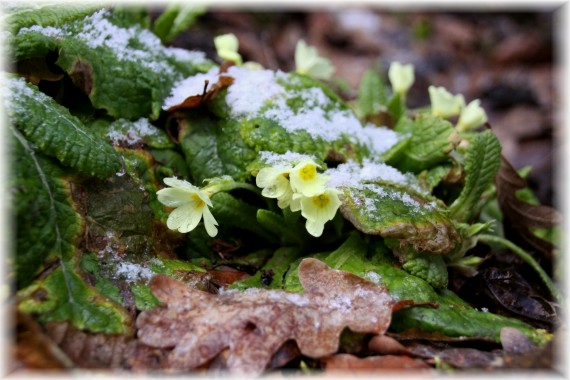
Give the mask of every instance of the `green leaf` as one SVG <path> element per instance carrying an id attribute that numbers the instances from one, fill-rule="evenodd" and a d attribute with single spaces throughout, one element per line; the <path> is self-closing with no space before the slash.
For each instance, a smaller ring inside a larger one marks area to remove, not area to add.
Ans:
<path id="1" fill-rule="evenodd" d="M 307 235 L 304 231 L 304 227 L 300 228 L 298 223 L 293 224 L 287 223 L 284 217 L 272 211 L 264 209 L 259 209 L 256 216 L 259 223 L 262 226 L 267 230 L 272 232 L 280 241 L 282 245 L 296 245 L 300 246 L 303 245 L 303 240 Z"/>
<path id="2" fill-rule="evenodd" d="M 375 114 L 382 110 L 382 107 L 385 107 L 387 95 L 386 92 L 385 85 L 380 75 L 374 70 L 367 70 L 364 74 L 360 83 L 358 95 L 358 106 L 360 111 L 361 117 Z"/>
<path id="3" fill-rule="evenodd" d="M 409 273 L 422 279 L 429 283 L 434 288 L 446 288 L 448 284 L 448 275 L 447 266 L 442 256 L 441 255 L 427 254 L 420 254 L 412 252 L 408 252 L 405 257 L 405 261 L 402 265 L 402 268 Z"/>
<path id="4" fill-rule="evenodd" d="M 283 285 L 283 281 L 291 263 L 300 257 L 300 251 L 298 248 L 290 247 L 281 247 L 275 251 L 270 260 L 258 271 L 252 276 L 244 280 L 238 281 L 232 284 L 230 287 L 235 289 L 244 290 L 251 287 L 277 289 L 281 289 Z M 264 279 L 265 275 L 267 279 Z"/>
<path id="5" fill-rule="evenodd" d="M 190 4 L 186 4 L 182 5 L 178 4 L 169 4 L 165 10 L 156 20 L 152 30 L 163 42 L 169 42 L 196 22 L 197 18 L 206 12 L 207 7 Z"/>
<path id="6" fill-rule="evenodd" d="M 192 174 L 192 183 L 199 184 L 205 179 L 227 175 L 231 176 L 235 181 L 245 182 L 250 176 L 247 170 L 247 165 L 256 158 L 256 154 L 251 148 L 247 147 L 239 137 L 238 125 L 234 122 L 227 120 L 220 121 L 199 113 L 189 112 L 180 132 L 180 145 L 188 166 Z"/>
<path id="7" fill-rule="evenodd" d="M 417 329 L 450 337 L 472 337 L 500 341 L 500 332 L 503 327 L 515 327 L 536 342 L 543 342 L 548 335 L 545 331 L 535 329 L 519 320 L 476 310 L 470 306 L 449 290 L 443 290 L 438 293 L 425 281 L 399 268 L 392 254 L 380 240 L 373 240 L 366 242 L 357 234 L 353 234 L 337 250 L 330 253 L 322 253 L 312 256 L 323 261 L 333 268 L 347 271 L 378 284 L 386 286 L 395 300 L 412 300 L 419 303 L 430 302 L 438 305 L 437 309 L 423 306 L 408 307 L 398 311 L 393 316 L 390 330 L 399 332 L 411 329 Z M 287 273 L 284 288 L 289 291 L 302 291 L 302 287 L 298 281 L 297 270 L 298 260 Z"/>
<path id="8" fill-rule="evenodd" d="M 130 323 L 131 318 L 126 311 L 114 302 L 103 296 L 94 288 L 86 284 L 77 271 L 77 266 L 75 258 L 68 261 L 62 261 L 59 267 L 44 279 L 35 282 L 20 291 L 18 295 L 21 300 L 19 304 L 19 309 L 24 312 L 38 314 L 40 322 L 57 321 L 68 321 L 75 327 L 79 329 L 112 334 L 130 334 L 132 330 Z"/>
<path id="9" fill-rule="evenodd" d="M 274 239 L 269 232 L 259 224 L 256 216 L 259 208 L 253 206 L 242 200 L 236 198 L 229 194 L 224 192 L 220 192 L 213 195 L 211 199 L 213 206 L 211 210 L 214 216 L 222 228 L 227 227 L 234 227 L 253 232 L 261 237 L 271 241 Z"/>
<path id="10" fill-rule="evenodd" d="M 433 199 L 405 187 L 386 182 L 382 183 L 378 182 L 356 187 L 344 187 L 340 195 L 342 203 L 340 209 L 345 218 L 349 220 L 358 230 L 368 234 L 378 235 L 399 240 L 401 245 L 412 245 L 417 252 L 426 251 L 436 253 L 446 253 L 454 249 L 460 241 L 460 237 L 452 223 L 442 208 Z"/>
<path id="11" fill-rule="evenodd" d="M 24 27 L 29 27 L 35 25 L 44 26 L 61 26 L 68 22 L 80 19 L 91 14 L 96 10 L 102 7 L 84 3 L 48 4 L 23 2 L 19 3 L 15 2 L 10 4 L 5 4 L 2 11 L 6 16 L 4 25 L 6 30 L 14 34 Z"/>
<path id="12" fill-rule="evenodd" d="M 168 96 L 174 83 L 200 70 L 206 70 L 214 65 L 202 55 L 182 50 L 162 46 L 158 38 L 138 24 L 127 27 L 119 26 L 125 20 L 115 19 L 113 14 L 107 11 L 99 11 L 84 19 L 70 22 L 56 28 L 22 28 L 12 41 L 14 51 L 13 58 L 17 61 L 28 58 L 44 56 L 49 50 L 58 50 L 58 58 L 56 63 L 69 75 L 76 86 L 86 93 L 95 108 L 106 110 L 108 114 L 116 118 L 135 119 L 142 117 L 157 119 L 162 109 L 163 100 Z"/>
<path id="13" fill-rule="evenodd" d="M 388 164 L 395 167 L 404 172 L 409 171 L 417 173 L 441 163 L 447 159 L 448 155 L 454 147 L 454 140 L 455 132 L 453 127 L 450 122 L 423 112 L 417 116 L 413 121 L 403 116 L 395 127 L 395 131 L 405 134 L 409 133 L 411 136 L 411 141 L 406 146 L 404 151 L 400 154 L 387 161 Z"/>
<path id="14" fill-rule="evenodd" d="M 99 119 L 90 125 L 90 131 L 97 135 L 98 137 L 118 146 L 127 147 L 135 147 L 146 146 L 151 148 L 162 149 L 174 148 L 174 145 L 165 131 L 156 127 L 146 118 L 141 118 L 136 121 L 132 121 L 124 119 L 120 119 L 110 122 L 106 122 L 102 119 Z"/>
<path id="15" fill-rule="evenodd" d="M 121 161 L 111 146 L 89 133 L 79 119 L 70 114 L 66 108 L 58 104 L 51 98 L 40 92 L 37 87 L 26 83 L 22 78 L 9 77 L 8 82 L 11 90 L 8 97 L 8 115 L 11 123 L 15 125 L 29 141 L 39 148 L 42 153 L 56 158 L 64 165 L 77 170 L 82 173 L 103 178 L 111 176 L 121 169 Z"/>
<path id="16" fill-rule="evenodd" d="M 79 253 L 75 244 L 83 230 L 81 219 L 74 207 L 70 194 L 69 183 L 61 179 L 63 175 L 61 169 L 42 156 L 35 154 L 23 136 L 17 130 L 11 129 L 17 140 L 14 146 L 18 159 L 14 161 L 22 170 L 18 170 L 14 179 L 16 208 L 18 225 L 17 238 L 16 272 L 19 287 L 24 287 L 18 292 L 19 308 L 22 312 L 38 314 L 40 321 L 70 321 L 75 327 L 95 332 L 118 333 L 130 333 L 130 317 L 122 307 L 102 295 L 97 289 L 86 284 L 82 278 L 78 267 Z M 51 272 L 44 277 L 33 280 L 36 273 L 44 258 L 52 255 L 57 261 Z"/>
<path id="17" fill-rule="evenodd" d="M 149 149 L 148 151 L 151 153 L 157 165 L 156 173 L 158 178 L 161 183 L 165 177 L 171 177 L 175 176 L 181 178 L 189 178 L 190 176 L 184 157 L 176 151 L 171 149 Z"/>
<path id="18" fill-rule="evenodd" d="M 420 183 L 424 189 L 430 192 L 437 186 L 438 186 L 443 179 L 449 174 L 453 166 L 446 164 L 436 166 L 429 170 L 425 170 L 419 174 L 418 179 Z"/>
<path id="19" fill-rule="evenodd" d="M 499 141 L 490 129 L 476 135 L 471 142 L 465 156 L 465 169 L 466 175 L 464 187 L 460 195 L 449 208 L 451 217 L 460 222 L 470 222 L 480 211 L 483 205 L 481 205 L 481 196 L 492 184 L 500 166 L 501 154 L 501 147 Z"/>
<path id="20" fill-rule="evenodd" d="M 393 120 L 396 125 L 402 117 L 406 115 L 406 107 L 404 101 L 399 94 L 393 94 L 389 100 L 387 106 L 389 112 Z"/>

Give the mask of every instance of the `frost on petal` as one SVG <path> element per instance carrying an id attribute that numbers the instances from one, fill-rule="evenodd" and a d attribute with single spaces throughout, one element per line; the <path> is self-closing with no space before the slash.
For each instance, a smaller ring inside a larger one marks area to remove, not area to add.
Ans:
<path id="1" fill-rule="evenodd" d="M 249 289 L 244 292 L 229 290 L 214 295 L 191 288 L 178 281 L 163 275 L 155 276 L 151 282 L 151 290 L 165 304 L 149 311 L 143 311 L 137 318 L 138 337 L 143 344 L 152 347 L 173 347 L 162 364 L 167 369 L 189 370 L 206 363 L 225 349 L 227 369 L 231 372 L 253 376 L 261 374 L 275 352 L 288 340 L 295 340 L 302 354 L 314 358 L 323 358 L 338 351 L 340 334 L 347 327 L 356 332 L 384 334 L 390 324 L 394 302 L 386 289 L 350 273 L 329 268 L 325 263 L 310 258 L 303 260 L 299 266 L 299 280 L 305 289 L 305 293 L 292 293 L 279 290 Z"/>
<path id="2" fill-rule="evenodd" d="M 204 225 L 207 232 L 210 237 L 213 237 L 217 235 L 218 230 L 216 227 L 218 224 L 208 207 L 204 207 L 203 210 Z"/>
<path id="3" fill-rule="evenodd" d="M 202 209 L 196 207 L 194 203 L 187 203 L 189 204 L 179 207 L 172 211 L 167 220 L 167 227 L 173 230 L 177 230 L 182 233 L 188 232 L 196 228 L 202 217 Z"/>
<path id="4" fill-rule="evenodd" d="M 164 204 L 165 206 L 174 208 L 179 207 L 187 203 L 191 200 L 189 192 L 178 188 L 165 188 L 157 191 L 157 197 L 160 203 Z"/>

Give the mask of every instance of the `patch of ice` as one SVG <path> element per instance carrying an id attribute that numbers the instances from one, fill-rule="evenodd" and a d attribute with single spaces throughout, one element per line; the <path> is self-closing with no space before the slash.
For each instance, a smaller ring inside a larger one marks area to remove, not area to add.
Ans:
<path id="1" fill-rule="evenodd" d="M 132 145 L 133 144 L 138 143 L 145 137 L 154 135 L 157 133 L 157 129 L 151 124 L 147 118 L 140 118 L 140 119 L 132 123 L 128 130 L 126 131 L 120 129 L 112 129 L 107 133 L 107 137 L 115 144 L 119 142 L 125 142 Z M 117 122 L 129 123 L 126 119 L 119 119 Z"/>
<path id="2" fill-rule="evenodd" d="M 293 166 L 300 161 L 307 159 L 315 160 L 315 157 L 311 155 L 302 154 L 294 152 L 288 151 L 284 154 L 280 154 L 268 151 L 261 151 L 259 152 L 261 160 L 267 165 L 274 166 Z"/>
<path id="3" fill-rule="evenodd" d="M 155 273 L 148 268 L 138 264 L 126 262 L 122 262 L 118 263 L 116 270 L 116 276 L 124 277 L 127 282 L 132 282 L 143 279 L 144 280 L 149 280 Z"/>
<path id="4" fill-rule="evenodd" d="M 381 284 L 382 280 L 382 276 L 377 273 L 373 271 L 369 271 L 365 273 L 363 277 L 368 280 L 372 282 L 377 285 Z"/>
<path id="5" fill-rule="evenodd" d="M 232 116 L 236 117 L 253 116 L 265 106 L 267 102 L 285 93 L 285 89 L 276 81 L 276 72 L 269 70 L 251 70 L 241 67 L 233 66 L 228 69 L 228 75 L 235 79 L 233 84 L 229 86 L 226 98 L 226 102 Z"/>
<path id="6" fill-rule="evenodd" d="M 347 186 L 358 189 L 363 187 L 364 182 L 371 182 L 384 181 L 409 186 L 422 193 L 422 189 L 415 183 L 415 179 L 409 174 L 405 174 L 393 167 L 382 163 L 374 162 L 368 159 L 364 159 L 362 164 L 352 161 L 338 165 L 336 168 L 327 169 L 324 173 L 330 177 L 328 186 L 338 188 Z"/>

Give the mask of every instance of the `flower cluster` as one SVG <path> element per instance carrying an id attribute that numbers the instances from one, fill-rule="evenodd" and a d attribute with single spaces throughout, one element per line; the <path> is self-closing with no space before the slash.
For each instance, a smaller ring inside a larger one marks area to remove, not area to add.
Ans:
<path id="1" fill-rule="evenodd" d="M 478 99 L 472 101 L 466 106 L 463 95 L 453 95 L 443 87 L 437 87 L 431 86 L 428 88 L 431 104 L 432 114 L 446 118 L 459 115 L 459 119 L 457 123 L 456 127 L 459 132 L 464 132 L 479 127 L 487 121 L 487 116 Z"/>
<path id="2" fill-rule="evenodd" d="M 292 211 L 300 211 L 306 219 L 306 227 L 308 232 L 315 237 L 321 236 L 326 222 L 333 219 L 341 203 L 336 189 L 326 187 L 329 178 L 317 172 L 318 165 L 310 159 L 303 159 L 295 165 L 280 165 L 273 167 L 267 167 L 260 170 L 256 177 L 256 185 L 262 189 L 262 196 L 277 199 L 279 208 L 290 207 Z"/>

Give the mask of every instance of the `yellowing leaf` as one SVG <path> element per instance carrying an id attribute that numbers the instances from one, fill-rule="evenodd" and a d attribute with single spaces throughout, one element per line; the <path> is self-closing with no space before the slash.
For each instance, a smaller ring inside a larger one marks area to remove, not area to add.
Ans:
<path id="1" fill-rule="evenodd" d="M 141 313 L 137 319 L 138 337 L 143 344 L 153 347 L 164 348 L 174 347 L 164 364 L 166 368 L 182 370 L 193 369 L 209 361 L 228 347 L 227 367 L 230 371 L 252 374 L 261 373 L 275 352 L 288 340 L 295 340 L 302 354 L 314 358 L 320 358 L 333 354 L 338 350 L 340 334 L 346 326 L 355 332 L 383 334 L 389 326 L 394 302 L 386 289 L 352 274 L 332 269 L 317 259 L 304 259 L 299 266 L 299 279 L 306 293 L 291 293 L 283 291 L 251 288 L 243 292 L 227 290 L 215 295 L 193 289 L 167 276 L 156 276 L 151 282 L 151 288 L 156 297 L 166 305 Z"/>

